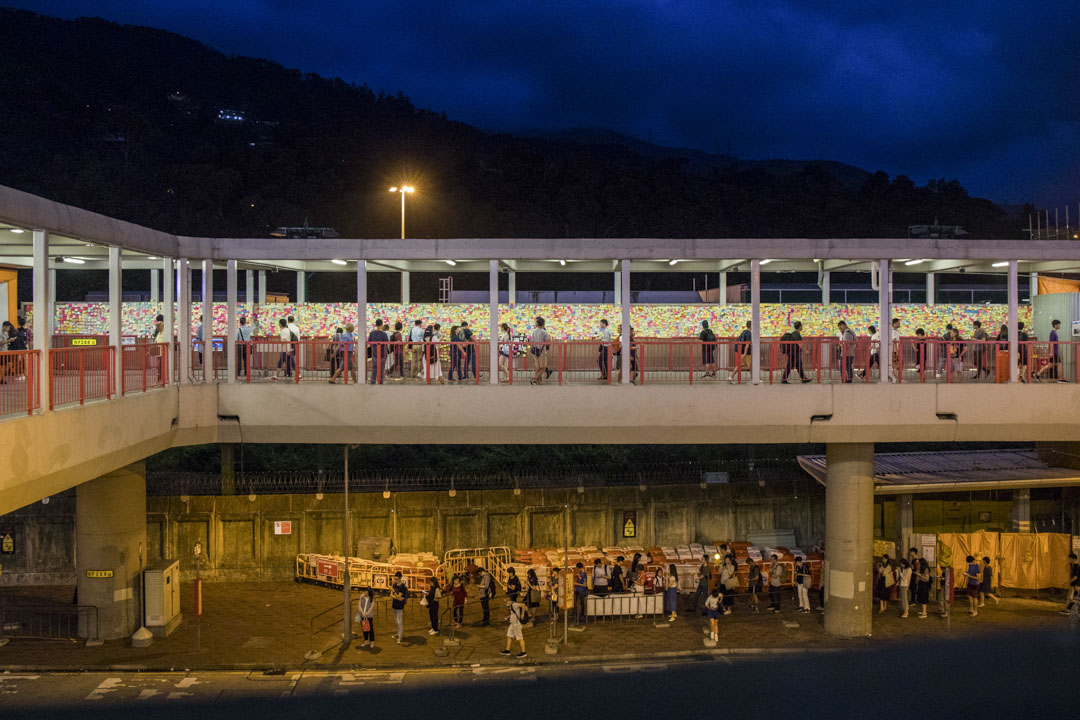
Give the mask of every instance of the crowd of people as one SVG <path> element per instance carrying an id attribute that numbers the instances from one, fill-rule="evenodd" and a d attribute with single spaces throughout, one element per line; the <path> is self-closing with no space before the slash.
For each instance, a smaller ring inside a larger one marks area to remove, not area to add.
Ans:
<path id="1" fill-rule="evenodd" d="M 14 324 L 9 321 L 4 321 L 0 330 L 0 384 L 6 384 L 9 380 L 25 376 L 25 371 L 24 361 L 10 355 L 11 352 L 20 351 L 29 349 L 28 334 L 24 318 L 19 316 Z"/>

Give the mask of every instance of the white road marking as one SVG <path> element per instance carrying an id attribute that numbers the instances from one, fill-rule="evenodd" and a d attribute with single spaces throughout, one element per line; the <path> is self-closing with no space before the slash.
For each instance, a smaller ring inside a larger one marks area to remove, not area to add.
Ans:
<path id="1" fill-rule="evenodd" d="M 406 676 L 406 672 L 367 672 L 365 673 L 343 673 L 339 674 L 339 686 L 358 686 L 368 684 L 401 684 Z"/>
<path id="2" fill-rule="evenodd" d="M 193 677 L 185 677 L 174 686 L 178 689 L 185 689 L 197 684 L 202 684 L 197 678 Z"/>
<path id="3" fill-rule="evenodd" d="M 170 692 L 167 696 L 166 700 L 174 700 L 179 699 L 186 696 L 189 697 L 193 695 L 193 693 L 177 692 Z"/>
<path id="4" fill-rule="evenodd" d="M 102 699 L 105 693 L 112 692 L 124 686 L 123 682 L 121 678 L 105 678 L 86 698 L 86 700 L 98 700 Z"/>
<path id="5" fill-rule="evenodd" d="M 136 700 L 145 700 L 155 696 L 163 694 L 160 691 L 152 689 L 146 689 L 142 690 Z"/>
<path id="6" fill-rule="evenodd" d="M 667 664 L 640 664 L 618 665 L 602 665 L 603 672 L 609 674 L 622 674 L 636 672 L 659 672 L 667 669 Z"/>

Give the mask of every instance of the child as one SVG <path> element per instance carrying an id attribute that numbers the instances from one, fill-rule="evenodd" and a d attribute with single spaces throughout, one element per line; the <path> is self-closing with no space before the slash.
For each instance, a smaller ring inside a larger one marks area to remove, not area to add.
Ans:
<path id="1" fill-rule="evenodd" d="M 705 606 L 708 615 L 710 627 L 710 639 L 714 641 L 718 641 L 718 624 L 719 608 L 721 604 L 722 596 L 722 592 L 719 586 L 711 590 L 710 594 L 705 601 Z"/>
<path id="2" fill-rule="evenodd" d="M 978 607 L 983 607 L 985 603 L 985 599 L 989 597 L 993 599 L 996 605 L 999 603 L 999 598 L 993 593 L 992 582 L 992 569 L 990 565 L 990 559 L 987 555 L 982 558 L 982 574 Z"/>

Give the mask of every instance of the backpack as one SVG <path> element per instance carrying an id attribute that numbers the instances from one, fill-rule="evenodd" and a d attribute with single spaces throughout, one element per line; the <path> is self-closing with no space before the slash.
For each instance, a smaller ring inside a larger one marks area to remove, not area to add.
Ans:
<path id="1" fill-rule="evenodd" d="M 496 588 L 494 578 L 488 572 L 489 580 L 489 584 L 487 588 L 487 595 L 493 598 L 496 594 Z"/>
<path id="2" fill-rule="evenodd" d="M 709 343 L 716 342 L 716 338 L 715 334 L 711 328 L 704 329 L 704 341 Z"/>
<path id="3" fill-rule="evenodd" d="M 290 328 L 290 342 L 297 342 L 300 340 L 299 339 L 295 332 L 293 332 Z"/>
<path id="4" fill-rule="evenodd" d="M 531 620 L 531 616 L 527 608 L 524 604 L 521 604 L 520 610 L 515 610 L 512 606 L 511 610 L 518 618 L 519 622 L 523 625 L 527 624 Z"/>

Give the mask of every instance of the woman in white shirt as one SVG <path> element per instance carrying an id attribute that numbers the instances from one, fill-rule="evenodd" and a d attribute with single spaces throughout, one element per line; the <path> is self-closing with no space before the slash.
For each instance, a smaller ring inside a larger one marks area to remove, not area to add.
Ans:
<path id="1" fill-rule="evenodd" d="M 907 559 L 902 559 L 900 563 L 899 580 L 900 589 L 899 590 L 899 598 L 902 612 L 900 618 L 907 618 L 909 611 L 909 592 L 912 576 L 912 569 Z"/>
<path id="2" fill-rule="evenodd" d="M 278 368 L 279 372 L 283 370 L 284 377 L 291 377 L 295 363 L 295 348 L 291 343 L 291 339 L 292 333 L 285 318 L 279 319 L 279 339 L 282 345 L 282 351 L 279 359 Z M 272 380 L 277 380 L 279 376 L 275 375 L 270 378 Z"/>
<path id="3" fill-rule="evenodd" d="M 372 589 L 369 588 L 361 594 L 358 604 L 358 610 L 355 618 L 362 629 L 364 643 L 363 641 L 359 647 L 366 647 L 375 648 L 375 639 L 373 627 L 373 621 L 374 601 Z"/>
<path id="4" fill-rule="evenodd" d="M 504 372 L 508 383 L 510 379 L 509 363 L 511 350 L 512 336 L 511 329 L 507 323 L 502 323 L 499 338 L 498 358 L 499 378 L 501 383 L 503 379 Z"/>

